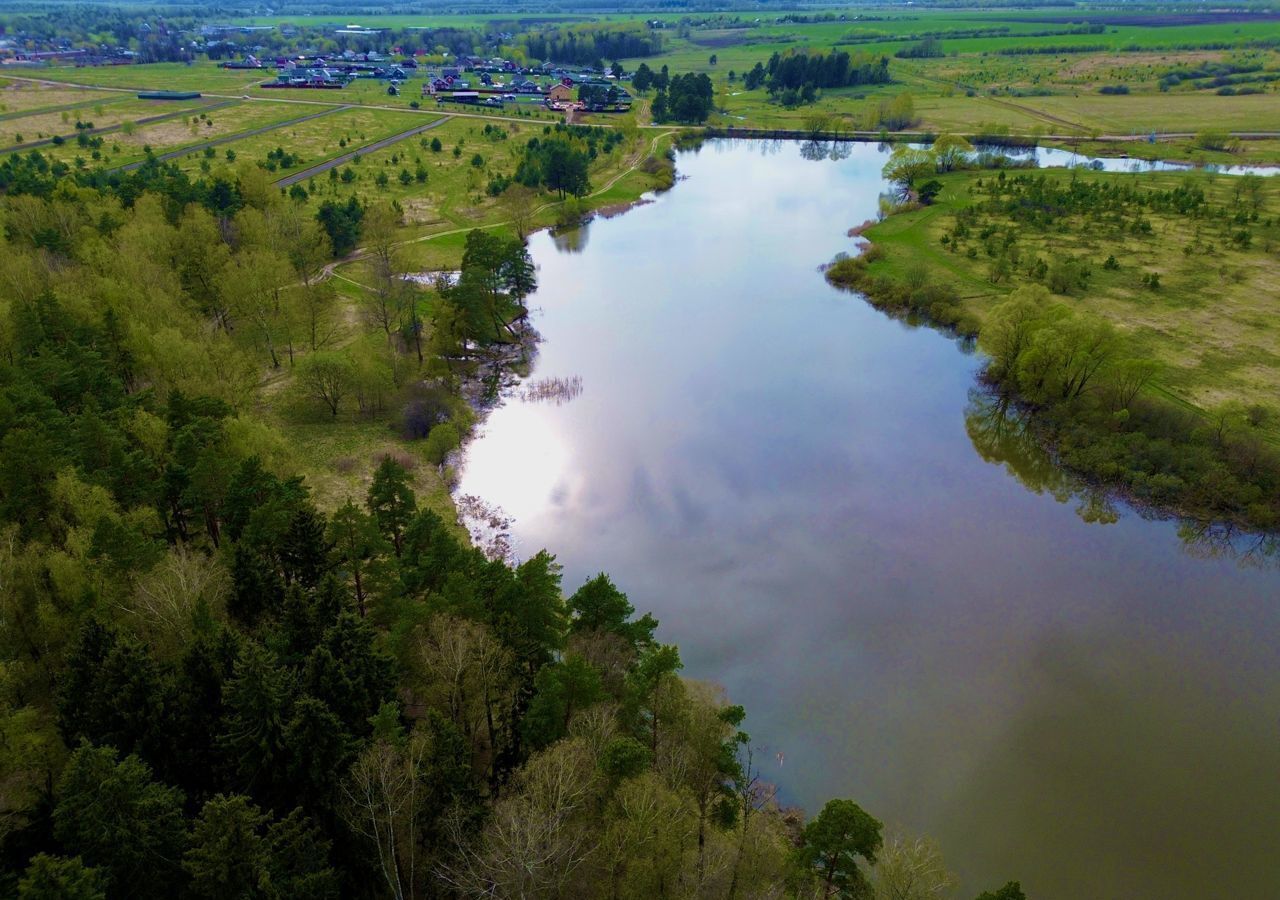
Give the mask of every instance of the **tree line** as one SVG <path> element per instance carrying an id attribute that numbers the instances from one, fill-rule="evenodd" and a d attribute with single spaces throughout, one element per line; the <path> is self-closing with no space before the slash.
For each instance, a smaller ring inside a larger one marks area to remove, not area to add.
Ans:
<path id="1" fill-rule="evenodd" d="M 889 73 L 889 60 L 887 56 L 861 55 L 852 56 L 843 50 L 825 54 L 802 51 L 788 51 L 784 53 L 773 52 L 766 65 L 758 63 L 745 76 L 747 89 L 766 86 L 772 94 L 789 89 L 801 89 L 806 83 L 816 88 L 835 88 L 871 84 L 885 84 L 892 80 Z"/>
<path id="2" fill-rule="evenodd" d="M 558 63 L 603 68 L 603 61 L 657 55 L 662 51 L 662 33 L 638 24 L 633 26 L 619 25 L 584 25 L 538 31 L 522 36 L 522 45 L 529 58 Z"/>

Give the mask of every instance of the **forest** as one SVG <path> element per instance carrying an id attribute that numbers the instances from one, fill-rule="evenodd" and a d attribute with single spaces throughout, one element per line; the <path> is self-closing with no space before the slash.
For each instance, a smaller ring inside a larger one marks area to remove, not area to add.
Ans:
<path id="1" fill-rule="evenodd" d="M 645 57 L 660 54 L 662 47 L 662 32 L 648 29 L 641 25 L 623 27 L 615 26 L 583 26 L 532 32 L 523 37 L 523 45 L 528 57 L 551 62 L 595 67 L 604 70 L 604 61 L 635 57 Z"/>
<path id="2" fill-rule="evenodd" d="M 429 303 L 399 280 L 393 258 L 394 208 L 353 201 L 315 205 L 270 188 L 259 168 L 197 181 L 154 160 L 131 174 L 70 173 L 35 153 L 9 156 L 0 168 L 4 229 L 0 394 L 0 615 L 3 824 L 0 841 L 5 893 L 34 897 L 860 896 L 924 868 L 948 884 L 934 845 L 889 831 L 851 800 L 833 800 L 811 820 L 779 803 L 743 728 L 745 712 L 712 686 L 682 679 L 680 658 L 606 575 L 564 587 L 554 555 L 542 551 L 517 564 L 488 556 L 416 495 L 404 460 L 383 457 L 365 494 L 324 509 L 291 466 L 289 449 L 258 414 L 261 371 L 296 367 L 300 399 L 335 411 L 348 400 L 386 403 L 414 366 L 436 387 L 411 391 L 405 414 L 429 439 L 457 426 L 456 362 L 479 346 L 511 340 L 536 277 L 522 239 L 469 233 L 458 278 Z M 366 246 L 374 282 L 365 312 L 386 330 L 382 354 L 356 368 L 314 341 L 333 290 L 320 275 L 335 252 Z M 542 183 L 554 190 L 542 152 L 566 139 L 551 135 L 527 151 Z"/>

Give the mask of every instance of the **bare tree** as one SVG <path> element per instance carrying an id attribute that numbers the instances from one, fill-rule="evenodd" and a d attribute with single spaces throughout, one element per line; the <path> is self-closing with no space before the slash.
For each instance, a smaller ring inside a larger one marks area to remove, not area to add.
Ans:
<path id="1" fill-rule="evenodd" d="M 241 252 L 232 260 L 225 273 L 221 291 L 226 300 L 226 307 L 253 324 L 269 355 L 273 368 L 280 368 L 280 362 L 275 343 L 283 312 L 281 293 L 293 274 L 286 259 L 270 251 L 253 248 Z"/>
<path id="2" fill-rule="evenodd" d="M 465 896 L 501 898 L 553 897 L 561 895 L 571 878 L 596 849 L 596 824 L 593 812 L 597 772 L 594 760 L 581 739 L 569 739 L 558 742 L 531 759 L 521 772 L 515 789 L 495 803 L 490 820 L 478 836 L 470 840 L 460 816 L 446 817 L 446 829 L 458 849 L 454 861 L 440 869 L 439 876 Z"/>
<path id="3" fill-rule="evenodd" d="M 376 849 L 380 869 L 395 900 L 411 900 L 416 897 L 416 851 L 418 842 L 416 830 L 420 801 L 420 773 L 429 754 L 430 742 L 419 732 L 401 742 L 379 740 L 368 746 L 359 756 L 342 786 L 346 801 L 344 816 L 353 829 L 371 842 Z"/>
<path id="4" fill-rule="evenodd" d="M 1158 374 L 1160 367 L 1156 361 L 1132 359 L 1117 364 L 1113 369 L 1109 384 L 1113 411 L 1128 410 L 1136 397 Z"/>
<path id="5" fill-rule="evenodd" d="M 428 622 L 418 638 L 417 658 L 426 687 L 426 698 L 431 705 L 441 708 L 466 737 L 474 749 L 483 726 L 491 772 L 496 762 L 502 727 L 499 717 L 508 706 L 514 683 L 512 679 L 513 661 L 510 652 L 491 636 L 483 626 L 473 621 L 439 613 Z"/>
<path id="6" fill-rule="evenodd" d="M 206 554 L 192 550 L 184 543 L 170 548 L 163 561 L 139 579 L 133 595 L 122 603 L 123 608 L 136 618 L 152 644 L 163 651 L 177 649 L 193 624 L 196 611 L 202 604 L 217 618 L 230 591 L 229 577 L 225 568 Z"/>
<path id="7" fill-rule="evenodd" d="M 957 883 L 955 877 L 946 869 L 937 845 L 929 838 L 910 838 L 898 833 L 885 842 L 876 863 L 873 880 L 875 900 L 931 900 L 948 896 Z"/>
<path id="8" fill-rule="evenodd" d="M 336 418 L 342 403 L 352 389 L 355 379 L 354 367 L 350 359 L 343 354 L 319 352 L 304 357 L 298 375 L 298 386 L 308 396 L 321 402 L 330 412 L 332 418 Z"/>
<path id="9" fill-rule="evenodd" d="M 366 315 L 370 322 L 383 330 L 389 341 L 393 330 L 397 327 L 404 301 L 405 284 L 396 242 L 397 231 L 401 217 L 389 204 L 377 204 L 367 208 L 363 221 L 363 233 L 373 278 L 373 289 L 366 305 Z"/>
<path id="10" fill-rule="evenodd" d="M 609 895 L 619 900 L 678 895 L 681 882 L 685 880 L 690 852 L 696 833 L 696 824 L 688 803 L 651 771 L 625 781 L 615 792 L 612 799 L 612 811 L 601 839 L 599 857 L 610 885 Z"/>

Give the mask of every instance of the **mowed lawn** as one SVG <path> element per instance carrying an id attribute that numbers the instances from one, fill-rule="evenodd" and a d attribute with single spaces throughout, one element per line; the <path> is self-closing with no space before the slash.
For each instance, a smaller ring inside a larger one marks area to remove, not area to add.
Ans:
<path id="1" fill-rule="evenodd" d="M 55 136 L 70 136 L 75 134 L 77 121 L 101 128 L 161 115 L 194 110 L 217 101 L 207 99 L 172 101 L 142 100 L 131 98 L 92 106 L 58 112 L 34 112 L 28 115 L 0 120 L 0 148 L 7 148 Z"/>
<path id="2" fill-rule="evenodd" d="M 116 93 L 64 87 L 31 81 L 26 81 L 0 77 L 0 115 L 7 116 L 74 104 L 89 103 L 106 103 L 118 101 L 123 97 Z"/>
<path id="3" fill-rule="evenodd" d="M 1207 409 L 1231 400 L 1280 409 L 1280 261 L 1280 225 L 1267 224 L 1280 214 L 1280 179 L 1263 179 L 1258 221 L 1250 224 L 1251 246 L 1239 247 L 1229 237 L 1242 226 L 1217 219 L 1197 219 L 1143 209 L 1153 231 L 1145 236 L 1116 230 L 1103 220 L 1076 216 L 1047 231 L 1019 227 L 1017 234 L 1022 259 L 1073 257 L 1091 270 L 1087 288 L 1056 298 L 1082 312 L 1103 317 L 1120 329 L 1131 348 L 1164 364 L 1159 387 L 1182 401 Z M 970 204 L 969 186 L 978 178 L 991 178 L 991 172 L 945 176 L 941 202 L 918 211 L 891 217 L 867 232 L 867 237 L 887 250 L 884 260 L 871 266 L 901 275 L 914 266 L 924 265 L 933 279 L 955 283 L 969 310 L 981 320 L 988 308 L 1028 280 L 1022 271 L 996 285 L 990 281 L 991 258 L 985 253 L 951 252 L 941 239 L 955 228 L 954 210 Z M 1251 201 L 1236 198 L 1239 178 L 1197 173 L 1117 174 L 1044 170 L 1033 175 L 1062 180 L 1080 178 L 1136 183 L 1144 189 L 1168 190 L 1185 184 L 1203 189 L 1215 204 L 1226 203 L 1230 209 L 1251 208 Z M 1006 226 L 1007 220 L 995 215 L 972 227 Z M 1159 274 L 1159 287 L 1153 290 L 1141 281 L 1149 273 Z M 1115 256 L 1116 269 L 1103 268 L 1108 256 Z"/>
<path id="4" fill-rule="evenodd" d="M 336 111 L 299 124 L 276 129 L 218 146 L 216 157 L 225 161 L 229 150 L 237 162 L 249 161 L 268 164 L 268 153 L 279 149 L 293 156 L 292 165 L 284 166 L 277 163 L 274 172 L 279 177 L 354 150 L 364 145 L 426 123 L 433 117 L 410 111 L 403 112 L 377 109 L 351 109 Z M 198 154 L 184 158 L 178 162 L 184 169 L 199 166 L 202 157 Z M 293 108 L 298 116 L 318 111 L 299 104 Z"/>
<path id="5" fill-rule="evenodd" d="M 188 115 L 131 129 L 132 133 L 118 132 L 104 138 L 104 145 L 93 165 L 115 167 L 144 159 L 146 147 L 157 155 L 219 138 L 286 121 L 305 115 L 312 110 L 292 104 L 244 101 L 204 113 L 194 112 Z M 87 156 L 84 149 L 69 142 L 59 147 L 47 147 L 44 155 L 66 161 Z"/>

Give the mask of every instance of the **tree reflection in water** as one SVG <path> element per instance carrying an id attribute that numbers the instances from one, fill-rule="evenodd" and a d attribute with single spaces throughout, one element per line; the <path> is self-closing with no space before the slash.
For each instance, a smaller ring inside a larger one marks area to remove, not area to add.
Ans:
<path id="1" fill-rule="evenodd" d="M 965 415 L 966 432 L 981 458 L 988 462 L 1002 466 L 1022 484 L 1035 493 L 1052 495 L 1060 504 L 1076 500 L 1076 511 L 1084 521 L 1102 524 L 1115 523 L 1119 517 L 1116 507 L 1103 491 L 1092 488 L 1064 470 L 1040 444 L 1028 427 L 1029 417 L 1006 397 L 980 388 L 973 388 L 969 392 Z"/>
<path id="2" fill-rule="evenodd" d="M 551 234 L 554 245 L 559 252 L 577 254 L 583 252 L 587 245 L 589 236 L 589 226 L 586 222 L 562 229 L 559 228 L 552 230 Z"/>
<path id="3" fill-rule="evenodd" d="M 852 149 L 851 143 L 846 141 L 833 141 L 809 140 L 802 143 L 800 147 L 800 153 L 803 158 L 810 161 L 818 161 L 831 160 L 836 161 L 846 159 L 851 155 Z"/>
<path id="4" fill-rule="evenodd" d="M 1087 484 L 1063 469 L 1029 429 L 1029 414 L 1004 396 L 985 388 L 975 387 L 970 390 L 965 411 L 966 431 L 975 449 L 984 461 L 1001 466 L 1024 486 L 1035 493 L 1052 495 L 1060 504 L 1075 500 L 1077 514 L 1087 523 L 1109 524 L 1118 521 L 1120 511 L 1114 498 L 1104 490 Z M 1178 533 L 1185 551 L 1192 556 L 1209 559 L 1232 559 L 1249 568 L 1280 566 L 1280 536 L 1249 531 L 1230 524 L 1179 519 Z M 1136 513 L 1145 518 L 1157 518 L 1152 511 L 1134 507 Z"/>

